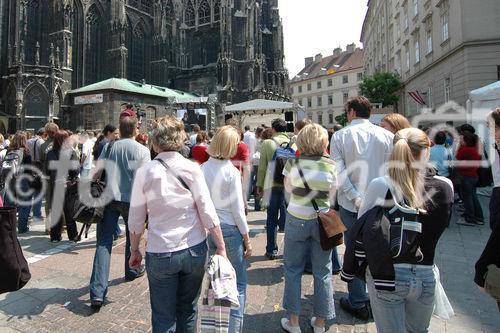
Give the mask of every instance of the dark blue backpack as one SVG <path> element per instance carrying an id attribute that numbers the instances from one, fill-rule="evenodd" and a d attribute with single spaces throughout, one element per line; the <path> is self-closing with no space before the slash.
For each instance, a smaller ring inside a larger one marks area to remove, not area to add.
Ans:
<path id="1" fill-rule="evenodd" d="M 277 145 L 277 148 L 274 153 L 272 158 L 272 162 L 273 168 L 272 167 L 273 174 L 273 178 L 274 182 L 279 184 L 283 184 L 284 180 L 283 171 L 286 164 L 288 160 L 292 160 L 296 158 L 296 151 L 290 146 L 290 142 L 285 142 L 280 145 L 280 144 L 273 139 Z"/>

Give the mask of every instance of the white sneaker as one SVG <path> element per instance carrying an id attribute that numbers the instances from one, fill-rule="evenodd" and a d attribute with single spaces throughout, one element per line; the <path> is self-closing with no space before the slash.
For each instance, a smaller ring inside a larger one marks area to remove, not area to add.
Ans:
<path id="1" fill-rule="evenodd" d="M 311 320 L 310 324 L 314 331 L 314 333 L 324 333 L 325 331 L 325 327 L 319 327 L 315 326 L 316 317 L 312 317 Z"/>
<path id="2" fill-rule="evenodd" d="M 283 329 L 284 330 L 290 333 L 301 333 L 301 331 L 300 327 L 298 327 L 290 326 L 289 321 L 287 318 L 281 318 L 281 325 Z"/>

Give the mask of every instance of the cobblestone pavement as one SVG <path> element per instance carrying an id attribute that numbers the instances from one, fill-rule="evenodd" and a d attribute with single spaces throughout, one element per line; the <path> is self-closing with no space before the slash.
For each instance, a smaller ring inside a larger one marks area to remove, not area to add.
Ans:
<path id="1" fill-rule="evenodd" d="M 147 279 L 143 278 L 127 283 L 123 278 L 124 254 L 124 239 L 114 245 L 110 278 L 109 303 L 98 313 L 92 313 L 89 306 L 88 284 L 91 271 L 94 251 L 94 238 L 90 239 L 76 245 L 66 242 L 54 245 L 49 242 L 42 225 L 35 225 L 29 234 L 20 238 L 32 272 L 32 280 L 21 291 L 0 295 L 0 333 L 9 332 L 147 332 L 151 330 Z M 487 296 L 480 293 L 473 283 L 473 267 L 489 235 L 488 226 L 472 227 L 458 225 L 453 222 L 440 241 L 436 261 L 441 271 L 443 284 L 457 315 L 448 322 L 433 318 L 431 326 L 431 332 L 471 333 L 482 332 L 488 333 L 499 332 L 500 316 L 495 302 Z M 250 213 L 249 220 L 251 225 L 255 256 L 250 260 L 248 290 L 248 301 L 243 332 L 281 332 L 279 321 L 285 314 L 281 307 L 283 288 L 282 260 L 268 261 L 263 257 L 265 245 L 264 213 Z M 340 309 L 338 301 L 346 292 L 346 285 L 336 276 L 334 282 L 337 318 L 328 323 L 328 332 L 376 332 L 374 324 L 358 322 Z M 308 324 L 312 311 L 313 279 L 311 275 L 305 275 L 302 282 L 303 308 L 301 322 L 303 332 L 312 332 Z M 280 251 L 283 247 L 283 235 L 279 234 Z"/>

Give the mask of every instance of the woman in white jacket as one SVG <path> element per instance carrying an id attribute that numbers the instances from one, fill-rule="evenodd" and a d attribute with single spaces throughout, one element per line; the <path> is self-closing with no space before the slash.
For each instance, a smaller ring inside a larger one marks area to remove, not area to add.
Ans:
<path id="1" fill-rule="evenodd" d="M 231 310 L 229 326 L 229 333 L 236 333 L 242 332 L 246 293 L 247 275 L 247 259 L 251 256 L 252 248 L 250 243 L 249 232 L 245 214 L 245 205 L 243 196 L 240 171 L 230 162 L 231 157 L 235 155 L 240 138 L 239 134 L 233 126 L 225 126 L 218 130 L 211 142 L 208 152 L 210 156 L 209 160 L 201 166 L 206 181 L 220 221 L 228 258 L 236 271 L 238 298 L 241 307 L 236 310 Z"/>

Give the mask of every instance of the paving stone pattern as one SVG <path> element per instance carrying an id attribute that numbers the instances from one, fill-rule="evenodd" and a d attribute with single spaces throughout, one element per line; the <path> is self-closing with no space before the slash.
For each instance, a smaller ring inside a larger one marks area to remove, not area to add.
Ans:
<path id="1" fill-rule="evenodd" d="M 76 245 L 65 241 L 59 244 L 51 244 L 44 232 L 44 226 L 34 225 L 30 233 L 20 238 L 25 253 L 31 263 L 32 280 L 21 291 L 0 295 L 0 333 L 21 332 L 33 333 L 38 332 L 151 332 L 148 284 L 145 277 L 129 283 L 123 279 L 124 255 L 124 239 L 114 245 L 110 278 L 109 302 L 97 313 L 93 313 L 89 306 L 88 282 L 91 272 L 95 243 L 93 238 Z M 443 284 L 456 313 L 455 317 L 447 322 L 433 317 L 431 332 L 470 333 L 500 333 L 500 314 L 494 300 L 479 292 L 473 282 L 474 264 L 480 254 L 489 235 L 488 226 L 476 227 L 461 226 L 453 222 L 440 241 L 436 261 L 440 268 Z M 265 213 L 252 212 L 249 217 L 254 247 L 254 255 L 251 259 L 248 274 L 247 306 L 244 327 L 244 333 L 282 332 L 278 322 L 285 314 L 281 307 L 284 286 L 282 258 L 270 262 L 263 257 L 265 246 Z M 328 332 L 376 332 L 374 323 L 364 323 L 356 320 L 339 308 L 338 300 L 348 292 L 345 284 L 335 275 L 334 283 L 337 319 L 328 322 Z M 313 280 L 311 275 L 304 275 L 302 282 L 302 307 L 301 326 L 303 332 L 312 332 L 308 321 L 312 314 Z M 283 234 L 279 234 L 279 248 L 283 251 Z M 485 209 L 487 201 L 483 199 Z"/>

